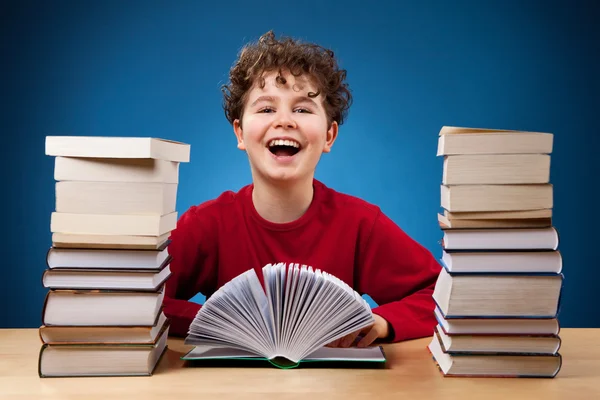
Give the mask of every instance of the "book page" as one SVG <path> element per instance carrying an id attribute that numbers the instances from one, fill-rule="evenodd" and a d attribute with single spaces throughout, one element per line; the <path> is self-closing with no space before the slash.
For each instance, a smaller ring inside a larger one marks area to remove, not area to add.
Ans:
<path id="1" fill-rule="evenodd" d="M 307 356 L 303 361 L 365 361 L 382 362 L 386 360 L 382 350 L 378 345 L 365 348 L 331 348 L 323 347 L 314 351 Z M 218 359 L 249 358 L 265 358 L 254 353 L 247 351 L 232 348 L 213 346 L 197 346 L 188 352 L 182 359 L 187 360 Z"/>
<path id="2" fill-rule="evenodd" d="M 311 329 L 322 320 L 329 318 L 329 314 L 326 312 L 327 308 L 331 303 L 324 300 L 328 298 L 331 291 L 331 287 L 325 284 L 325 278 L 319 269 L 315 273 L 315 280 L 310 289 L 310 296 L 315 298 L 313 300 L 314 308 L 303 322 L 302 326 L 298 327 L 293 333 L 290 338 L 290 342 L 297 342 L 291 349 L 295 351 L 300 347 L 306 346 L 308 340 L 312 342 L 309 344 L 314 344 L 314 338 L 310 339 L 312 335 L 307 335 L 307 331 L 311 331 Z M 305 338 L 302 340 L 298 338 Z"/>
<path id="3" fill-rule="evenodd" d="M 267 323 L 273 339 L 273 343 L 277 343 L 278 329 L 276 321 L 277 320 L 276 313 L 276 306 L 277 308 L 276 297 L 276 269 L 274 265 L 268 264 L 262 268 L 264 282 L 267 304 L 265 308 L 266 312 L 265 316 L 266 316 Z M 260 290 L 257 286 L 256 291 Z"/>
<path id="4" fill-rule="evenodd" d="M 361 297 L 358 302 L 353 293 L 343 296 L 344 286 L 340 287 L 340 283 L 328 275 L 326 281 L 332 292 L 321 304 L 324 308 L 316 312 L 321 320 L 310 325 L 311 330 L 305 333 L 306 336 L 319 338 L 319 341 L 314 344 L 321 346 L 329 343 L 348 334 L 365 327 L 372 323 L 373 318 L 370 309 L 366 313 L 362 302 L 365 302 Z"/>
<path id="5" fill-rule="evenodd" d="M 304 334 L 307 326 L 315 315 L 319 305 L 317 299 L 317 295 L 321 292 L 317 289 L 321 288 L 320 281 L 322 281 L 320 271 L 315 272 L 309 267 L 306 274 L 307 276 L 303 298 L 300 302 L 296 311 L 296 314 L 291 317 L 295 320 L 294 330 L 289 340 L 286 344 L 285 350 L 295 353 L 299 352 L 304 353 L 306 348 L 310 347 L 314 344 L 315 338 L 307 337 Z"/>
<path id="6" fill-rule="evenodd" d="M 249 270 L 225 284 L 221 290 L 214 293 L 201 309 L 192 324 L 186 343 L 197 345 L 212 343 L 244 348 L 263 354 L 269 354 L 273 348 L 272 333 L 265 318 L 264 311 L 268 304 L 265 294 L 254 270 Z"/>
<path id="7" fill-rule="evenodd" d="M 203 345 L 201 346 L 196 346 L 181 358 L 187 360 L 215 359 L 238 358 L 262 358 L 261 356 L 251 352 L 232 348 Z"/>
<path id="8" fill-rule="evenodd" d="M 303 361 L 311 361 L 338 360 L 342 361 L 346 360 L 359 361 L 368 361 L 381 362 L 385 361 L 385 357 L 380 346 L 370 346 L 372 347 L 360 348 L 355 347 L 347 348 L 335 348 L 323 347 L 316 350 L 305 357 Z"/>
<path id="9" fill-rule="evenodd" d="M 289 343 L 292 332 L 292 320 L 293 310 L 292 312 L 293 304 L 293 298 L 295 297 L 299 272 L 299 264 L 290 264 L 287 274 L 284 297 L 282 329 L 282 341 L 285 343 Z"/>

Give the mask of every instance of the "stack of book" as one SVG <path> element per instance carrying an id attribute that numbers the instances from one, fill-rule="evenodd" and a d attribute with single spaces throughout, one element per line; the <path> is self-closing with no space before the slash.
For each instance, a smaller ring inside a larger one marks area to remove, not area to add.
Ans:
<path id="1" fill-rule="evenodd" d="M 550 160 L 553 144 L 553 135 L 549 133 L 450 127 L 443 127 L 439 135 L 438 156 L 444 156 L 440 206 L 445 210 L 437 216 L 443 233 L 441 262 L 443 267 L 438 278 L 433 296 L 436 303 L 435 315 L 438 322 L 429 349 L 444 376 L 466 376 L 555 377 L 561 367 L 560 344 L 558 315 L 563 281 L 561 255 L 558 250 L 558 234 L 552 222 L 553 187 L 550 181 Z"/>
<path id="2" fill-rule="evenodd" d="M 47 254 L 47 267 L 42 277 L 43 286 L 48 289 L 42 313 L 42 325 L 38 331 L 42 342 L 38 365 L 39 377 L 152 375 L 166 347 L 170 323 L 162 311 L 165 285 L 170 275 L 169 235 L 177 223 L 176 202 L 180 162 L 189 162 L 190 146 L 183 143 L 150 138 L 85 137 L 50 136 L 46 138 L 45 155 L 55 156 L 55 210 L 51 216 L 52 245 Z"/>

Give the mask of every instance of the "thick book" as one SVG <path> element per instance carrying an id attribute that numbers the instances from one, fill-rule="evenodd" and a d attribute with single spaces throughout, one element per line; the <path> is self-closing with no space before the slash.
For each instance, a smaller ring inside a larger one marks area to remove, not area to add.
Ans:
<path id="1" fill-rule="evenodd" d="M 476 316 L 494 318 L 553 318 L 558 315 L 563 283 L 563 274 L 489 273 L 449 273 L 443 264 L 434 289 L 433 299 L 446 318 L 459 318 Z"/>
<path id="2" fill-rule="evenodd" d="M 442 246 L 445 251 L 491 251 L 500 250 L 505 251 L 510 250 L 529 251 L 536 250 L 555 251 L 558 249 L 559 241 L 558 233 L 555 227 L 550 227 L 546 228 L 506 229 L 456 229 L 443 231 Z"/>
<path id="3" fill-rule="evenodd" d="M 45 144 L 45 154 L 51 156 L 57 156 L 87 158 L 109 158 L 158 159 L 179 162 L 190 162 L 190 145 L 180 142 L 156 138 L 144 137 L 113 137 L 91 136 L 47 136 Z"/>
<path id="4" fill-rule="evenodd" d="M 451 155 L 472 154 L 551 154 L 553 149 L 553 134 L 544 132 L 535 132 L 499 129 L 471 128 L 463 127 L 443 126 L 439 133 L 437 156 Z"/>
<path id="5" fill-rule="evenodd" d="M 93 269 L 73 268 L 49 269 L 45 270 L 42 276 L 42 285 L 46 288 L 56 290 L 61 289 L 84 290 L 91 290 L 95 289 L 102 290 L 149 291 L 156 292 L 168 279 L 171 275 L 170 265 L 165 265 L 160 271 L 139 270 L 117 269 L 113 270 L 103 269 Z"/>
<path id="6" fill-rule="evenodd" d="M 165 183 L 177 184 L 179 181 L 179 162 L 147 158 L 137 159 L 111 158 L 91 158 L 63 157 L 59 156 L 55 157 L 54 178 L 57 181 L 113 182 L 142 182 Z"/>
<path id="7" fill-rule="evenodd" d="M 486 184 L 544 184 L 550 182 L 550 155 L 542 154 L 495 154 L 491 155 L 453 155 L 444 157 L 442 180 L 443 185 Z"/>
<path id="8" fill-rule="evenodd" d="M 81 290 L 50 290 L 46 296 L 42 312 L 42 324 L 48 326 L 145 326 L 154 324 L 161 310 L 164 297 L 164 284 L 157 292 L 143 291 Z"/>
<path id="9" fill-rule="evenodd" d="M 511 354 L 494 353 L 486 354 L 476 354 L 465 352 L 452 354 L 445 352 L 438 334 L 434 333 L 428 348 L 433 357 L 434 361 L 443 375 L 450 377 L 456 376 L 477 377 L 552 378 L 556 376 L 562 367 L 562 357 L 560 353 L 549 355 L 529 354 L 531 353 Z"/>
<path id="10" fill-rule="evenodd" d="M 177 190 L 178 184 L 147 182 L 142 183 L 136 182 L 94 182 L 72 181 L 59 181 L 55 185 L 56 212 L 62 213 L 85 214 L 130 215 L 165 215 L 176 211 Z"/>
<path id="11" fill-rule="evenodd" d="M 197 346 L 181 358 L 185 360 L 222 360 L 226 358 L 242 358 L 248 360 L 267 360 L 273 365 L 280 368 L 293 368 L 309 361 L 331 361 L 384 363 L 386 359 L 379 345 L 362 348 L 330 349 L 325 347 L 328 343 L 373 324 L 374 320 L 370 306 L 360 295 L 344 282 L 332 275 L 305 265 L 278 263 L 265 265 L 262 269 L 263 285 L 254 269 L 248 270 L 225 284 L 206 301 L 191 324 L 184 343 Z"/>
<path id="12" fill-rule="evenodd" d="M 126 343 L 133 344 L 150 344 L 155 343 L 162 330 L 170 321 L 161 310 L 154 324 L 135 326 L 46 326 L 42 325 L 39 329 L 39 333 L 42 343 L 54 345 L 55 344 L 122 344 Z"/>
<path id="13" fill-rule="evenodd" d="M 439 336 L 444 352 L 451 354 L 461 353 L 480 354 L 529 354 L 552 355 L 556 354 L 559 350 L 561 346 L 561 338 L 557 335 L 553 336 L 545 335 L 482 335 L 460 334 L 449 334 L 443 330 L 442 326 L 438 325 L 435 328 L 435 333 Z"/>
<path id="14" fill-rule="evenodd" d="M 165 215 L 126 215 L 104 214 L 84 214 L 53 212 L 51 215 L 51 232 L 60 232 L 73 234 L 94 235 L 118 235 L 141 236 L 159 236 L 170 232 L 176 228 L 178 214 L 176 211 Z"/>
<path id="15" fill-rule="evenodd" d="M 557 318 L 549 318 L 545 319 L 537 318 L 494 318 L 478 317 L 446 318 L 440 308 L 436 306 L 434 314 L 439 325 L 447 334 L 466 335 L 501 335 L 505 336 L 514 335 L 536 335 L 549 336 L 558 335 L 560 331 L 560 324 Z"/>
<path id="16" fill-rule="evenodd" d="M 51 247 L 48 251 L 46 259 L 46 263 L 49 269 L 113 269 L 159 271 L 170 262 L 171 257 L 168 252 L 167 247 L 171 240 L 166 240 L 159 249 L 153 250 L 123 249 L 90 249 L 84 248 L 74 249 L 70 249 Z"/>
<path id="17" fill-rule="evenodd" d="M 453 252 L 442 250 L 442 256 L 441 261 L 449 272 L 474 272 L 486 273 L 501 272 L 508 273 L 512 272 L 517 273 L 558 273 L 562 272 L 562 258 L 561 254 L 558 250 L 552 251 L 475 251 L 471 252 L 467 251 L 461 251 Z"/>
<path id="18" fill-rule="evenodd" d="M 441 185 L 440 193 L 441 199 L 441 207 L 451 212 L 483 212 L 516 211 L 547 209 L 553 208 L 553 184 L 507 184 L 503 185 L 485 184 L 461 185 Z"/>
<path id="19" fill-rule="evenodd" d="M 160 360 L 167 349 L 168 332 L 170 327 L 169 323 L 163 325 L 161 333 L 154 343 L 91 344 L 59 344 L 55 345 L 43 344 L 40 349 L 38 364 L 38 373 L 41 378 L 60 377 L 72 377 L 123 376 L 149 376 L 153 374 Z"/>

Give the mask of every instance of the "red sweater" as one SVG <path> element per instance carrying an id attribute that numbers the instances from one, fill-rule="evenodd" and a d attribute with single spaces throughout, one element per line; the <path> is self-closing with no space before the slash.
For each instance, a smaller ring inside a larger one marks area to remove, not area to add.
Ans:
<path id="1" fill-rule="evenodd" d="M 280 262 L 305 264 L 333 274 L 348 284 L 361 294 L 367 294 L 379 305 L 372 310 L 390 323 L 391 333 L 390 340 L 395 341 L 430 336 L 436 323 L 434 316 L 433 289 L 440 267 L 429 251 L 413 240 L 375 206 L 357 198 L 337 192 L 314 179 L 314 198 L 306 213 L 294 222 L 280 224 L 272 223 L 259 216 L 251 201 L 252 185 L 245 186 L 237 193 L 227 191 L 215 199 L 191 208 L 180 217 L 176 229 L 172 232 L 169 252 L 173 257 L 171 264 L 172 275 L 166 285 L 164 314 L 171 319 L 171 335 L 184 336 L 201 305 L 187 301 L 199 292 L 208 297 L 224 284 L 241 273 L 253 267 L 262 278 L 262 267 L 267 264 Z"/>

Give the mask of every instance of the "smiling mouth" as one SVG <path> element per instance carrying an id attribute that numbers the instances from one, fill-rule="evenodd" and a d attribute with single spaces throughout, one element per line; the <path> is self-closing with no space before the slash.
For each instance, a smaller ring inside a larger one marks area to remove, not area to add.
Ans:
<path id="1" fill-rule="evenodd" d="M 291 140 L 277 140 L 271 140 L 268 145 L 268 148 L 271 153 L 279 157 L 289 157 L 293 156 L 298 153 L 302 149 L 299 143 L 295 141 Z"/>

